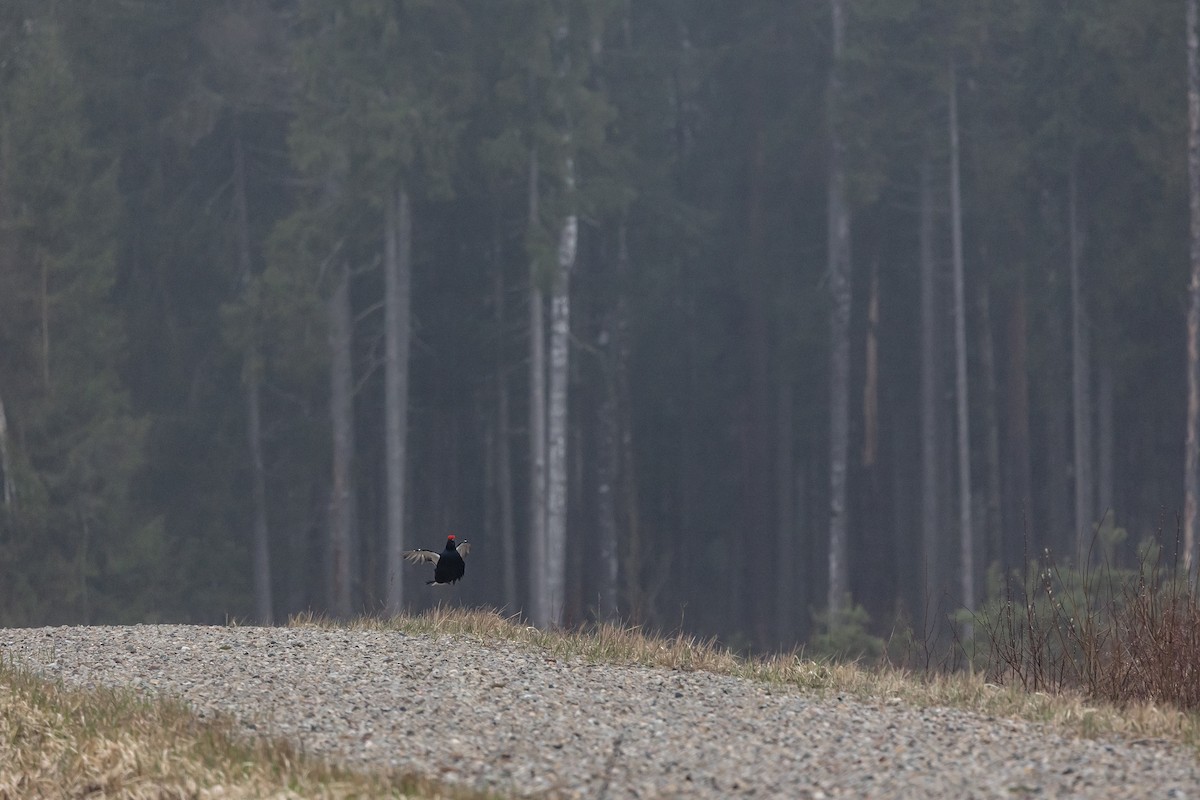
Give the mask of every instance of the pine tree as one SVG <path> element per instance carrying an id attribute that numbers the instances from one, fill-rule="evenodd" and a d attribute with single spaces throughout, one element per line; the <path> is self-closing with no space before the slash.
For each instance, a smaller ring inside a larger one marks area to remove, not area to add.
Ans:
<path id="1" fill-rule="evenodd" d="M 140 518 L 130 490 L 144 457 L 145 421 L 134 415 L 119 373 L 125 338 L 112 298 L 116 276 L 115 237 L 121 207 L 113 159 L 90 144 L 81 91 L 57 26 L 51 17 L 27 18 L 0 89 L 0 114 L 6 122 L 0 134 L 0 213 L 3 217 L 0 271 L 4 326 L 0 333 L 0 350 L 7 354 L 0 369 L 7 423 L 14 433 L 8 455 L 11 472 L 5 476 L 10 501 L 0 548 L 1 620 L 26 624 L 68 620 L 86 622 L 152 613 L 163 560 L 161 529 Z"/>

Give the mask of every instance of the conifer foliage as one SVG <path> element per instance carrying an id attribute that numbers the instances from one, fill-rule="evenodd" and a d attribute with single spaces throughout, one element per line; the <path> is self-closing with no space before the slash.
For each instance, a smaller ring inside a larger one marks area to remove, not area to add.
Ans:
<path id="1" fill-rule="evenodd" d="M 879 635 L 902 622 L 934 640 L 1034 553 L 1082 561 L 1099 523 L 1130 532 L 1104 556 L 1127 567 L 1194 487 L 1195 439 L 1187 444 L 1188 91 L 1186 14 L 1167 0 L 1112 0 L 1100 10 L 1019 3 L 496 0 L 97 0 L 79 5 L 17 1 L 0 7 L 0 624 L 66 621 L 280 619 L 306 608 L 343 616 L 447 602 L 504 606 L 543 626 L 616 618 L 761 647 Z M 471 576 L 435 598 L 402 567 L 403 552 L 453 530 L 473 542 Z"/>

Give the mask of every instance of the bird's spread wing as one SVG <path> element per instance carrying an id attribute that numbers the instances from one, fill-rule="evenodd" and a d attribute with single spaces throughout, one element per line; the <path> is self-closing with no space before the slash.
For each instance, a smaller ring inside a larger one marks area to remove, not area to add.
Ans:
<path id="1" fill-rule="evenodd" d="M 470 542 L 466 541 L 456 543 L 456 549 L 460 556 L 465 557 L 469 552 L 471 547 Z"/>
<path id="2" fill-rule="evenodd" d="M 407 550 L 403 554 L 404 558 L 411 563 L 431 562 L 435 564 L 439 561 L 440 554 L 434 551 L 423 549 Z"/>

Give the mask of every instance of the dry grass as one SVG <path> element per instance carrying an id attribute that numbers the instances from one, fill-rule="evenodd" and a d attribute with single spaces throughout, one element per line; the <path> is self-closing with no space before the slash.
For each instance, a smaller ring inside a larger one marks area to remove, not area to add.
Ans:
<path id="1" fill-rule="evenodd" d="M 299 754 L 285 742 L 239 737 L 229 721 L 201 721 L 180 703 L 142 698 L 131 691 L 72 689 L 36 676 L 26 670 L 0 661 L 0 799 L 82 797 L 163 798 L 271 798 L 480 797 L 471 793 L 440 788 L 434 784 L 405 776 L 356 774 Z"/>
<path id="2" fill-rule="evenodd" d="M 364 618 L 344 624 L 307 615 L 293 618 L 290 625 L 401 630 L 410 634 L 467 636 L 483 642 L 515 642 L 542 649 L 558 659 L 580 658 L 590 662 L 706 671 L 792 687 L 825 696 L 836 695 L 873 703 L 952 707 L 993 716 L 1049 724 L 1067 733 L 1090 737 L 1109 736 L 1138 740 L 1157 739 L 1172 741 L 1200 749 L 1200 716 L 1168 705 L 1136 701 L 1120 706 L 1087 698 L 1084 694 L 1067 690 L 1048 693 L 989 683 L 981 673 L 919 673 L 887 666 L 867 668 L 857 665 L 807 659 L 796 653 L 745 659 L 710 640 L 699 640 L 688 636 L 658 637 L 634 628 L 605 625 L 574 631 L 542 631 L 491 611 L 441 608 L 414 617 Z"/>
<path id="3" fill-rule="evenodd" d="M 394 797 L 399 796 L 472 798 L 478 795 L 403 776 L 351 773 L 302 755 L 283 742 L 239 737 L 229 721 L 200 721 L 181 703 L 143 698 L 131 691 L 71 689 L 0 661 L 0 798 L 111 796 L 139 798 L 268 797 Z M 708 641 L 685 636 L 657 637 L 636 629 L 607 625 L 576 631 L 541 631 L 491 611 L 439 609 L 419 616 L 384 619 L 366 618 L 343 624 L 304 615 L 290 621 L 296 626 L 399 630 L 415 635 L 472 637 L 482 643 L 503 642 L 538 648 L 559 659 L 713 672 L 872 703 L 954 707 L 999 717 L 1043 722 L 1075 735 L 1165 740 L 1200 748 L 1200 717 L 1163 704 L 1133 702 L 1119 708 L 1069 691 L 1046 693 L 990 684 L 978 673 L 926 674 L 885 667 L 871 668 L 806 659 L 797 653 L 747 659 Z"/>

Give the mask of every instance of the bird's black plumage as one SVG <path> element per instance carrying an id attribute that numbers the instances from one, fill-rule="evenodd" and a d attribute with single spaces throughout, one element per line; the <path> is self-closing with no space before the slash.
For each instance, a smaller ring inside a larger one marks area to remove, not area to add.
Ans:
<path id="1" fill-rule="evenodd" d="M 453 584 L 462 578 L 465 572 L 465 564 L 463 557 L 469 552 L 470 542 L 457 542 L 454 535 L 449 535 L 444 549 L 439 553 L 431 550 L 419 549 L 407 551 L 402 555 L 412 563 L 431 562 L 435 564 L 434 580 L 425 582 L 428 584 Z"/>

